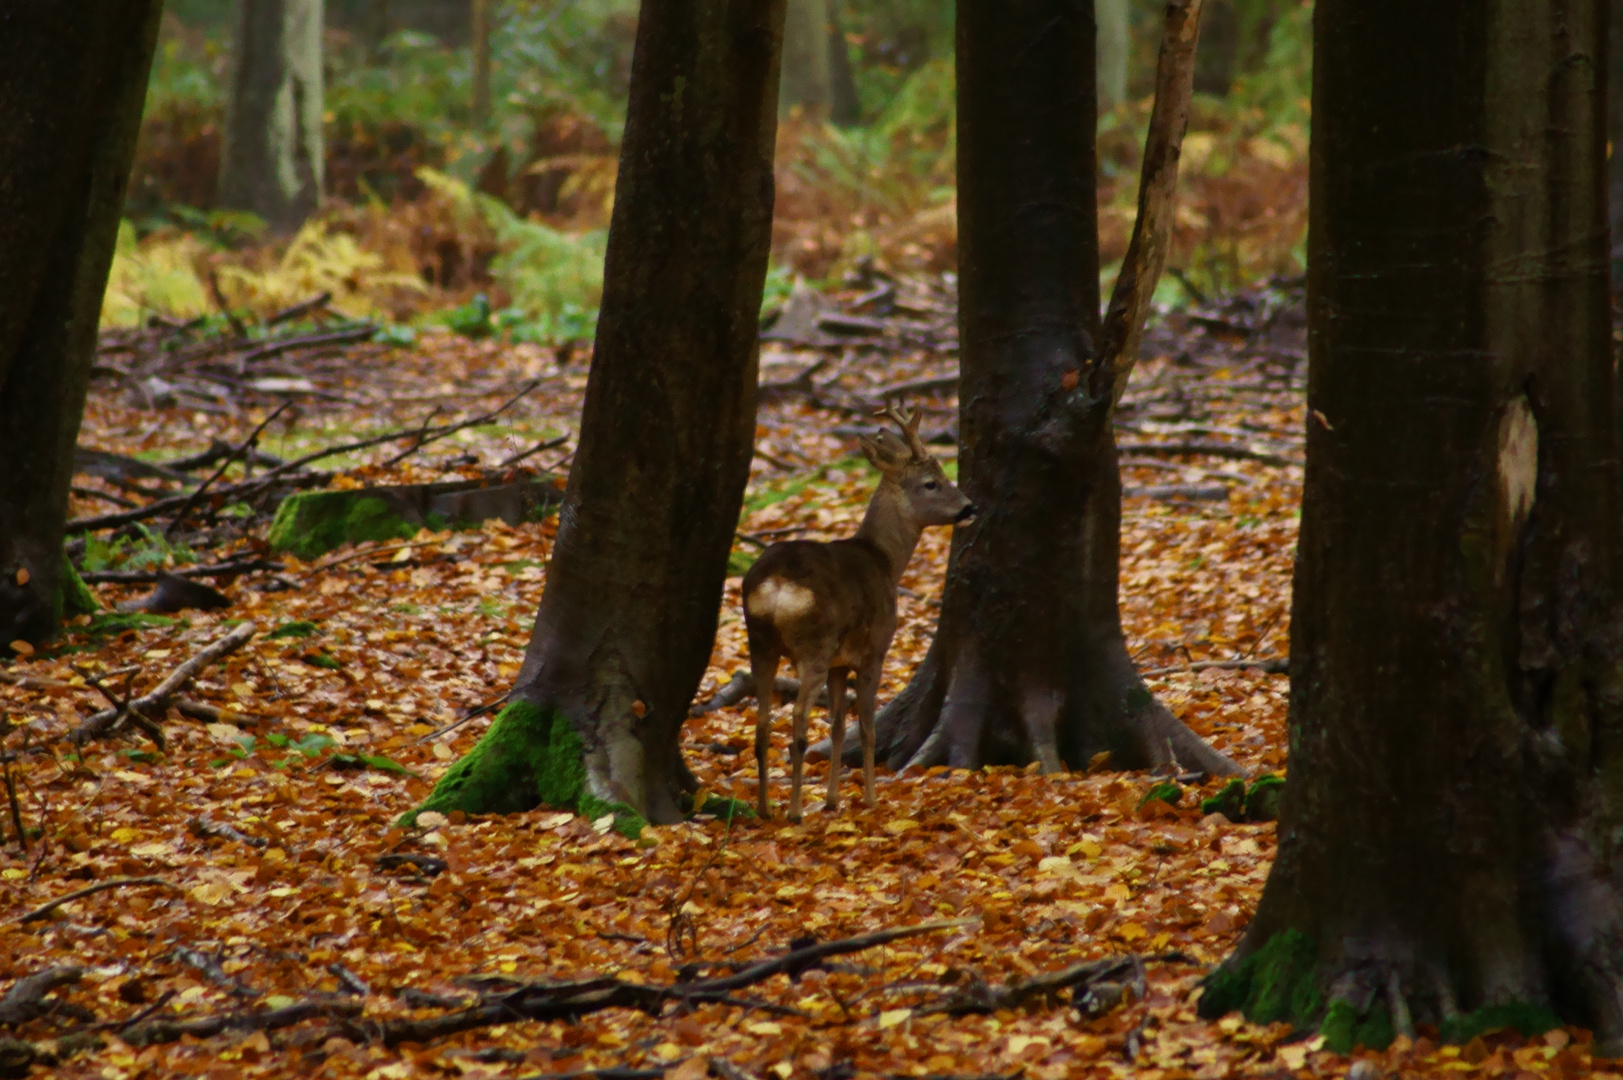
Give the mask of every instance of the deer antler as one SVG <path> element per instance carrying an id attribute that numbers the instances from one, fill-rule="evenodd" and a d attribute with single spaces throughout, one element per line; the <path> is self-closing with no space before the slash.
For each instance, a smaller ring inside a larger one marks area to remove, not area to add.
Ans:
<path id="1" fill-rule="evenodd" d="M 916 407 L 906 412 L 893 402 L 874 415 L 890 419 L 900 427 L 915 460 L 922 460 L 930 456 L 918 434 L 918 429 L 922 414 L 921 410 Z"/>

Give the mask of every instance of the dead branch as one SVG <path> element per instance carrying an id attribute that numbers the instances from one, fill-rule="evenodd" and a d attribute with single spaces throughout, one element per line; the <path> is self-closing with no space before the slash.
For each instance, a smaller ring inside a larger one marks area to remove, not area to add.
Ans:
<path id="1" fill-rule="evenodd" d="M 61 906 L 93 894 L 116 888 L 151 885 L 163 887 L 176 892 L 184 892 L 180 887 L 162 878 L 150 877 L 123 877 L 104 880 L 71 892 L 48 902 L 28 912 L 13 921 L 18 924 L 24 924 L 44 918 Z"/>
<path id="2" fill-rule="evenodd" d="M 1154 100 L 1142 164 L 1137 215 L 1133 233 L 1104 318 L 1100 337 L 1099 374 L 1109 380 L 1112 406 L 1122 398 L 1136 362 L 1140 339 L 1169 247 L 1174 220 L 1177 179 L 1181 148 L 1189 119 L 1202 0 L 1170 0 L 1166 5 Z"/>
<path id="3" fill-rule="evenodd" d="M 1179 673 L 1206 670 L 1247 670 L 1255 668 L 1269 674 L 1281 674 L 1288 673 L 1289 658 L 1281 656 L 1263 658 L 1216 661 L 1202 661 L 1145 670 L 1140 675 L 1144 678 L 1156 677 Z"/>
<path id="4" fill-rule="evenodd" d="M 263 325 L 267 328 L 272 327 L 284 322 L 296 319 L 308 313 L 324 307 L 332 300 L 333 294 L 329 291 L 323 291 L 315 296 L 290 306 L 270 316 Z"/>
<path id="5" fill-rule="evenodd" d="M 954 1017 L 974 1014 L 987 1014 L 1006 1009 L 1017 1009 L 1033 998 L 1047 998 L 1069 989 L 1073 1000 L 1080 1004 L 1092 988 L 1106 983 L 1143 982 L 1143 962 L 1139 957 L 1130 955 L 1080 963 L 1052 972 L 1013 981 L 1003 986 L 993 986 L 978 978 L 953 992 L 946 1000 L 927 1006 L 919 1011 L 923 1014 L 945 1013 Z"/>
<path id="6" fill-rule="evenodd" d="M 752 673 L 746 670 L 735 672 L 731 680 L 704 702 L 690 706 L 689 717 L 702 716 L 721 708 L 734 707 L 743 701 L 755 698 L 755 685 Z M 798 696 L 800 688 L 799 679 L 780 676 L 774 681 L 774 690 L 780 701 L 789 701 Z M 827 688 L 822 687 L 813 703 L 820 707 L 827 707 Z M 854 700 L 854 694 L 848 690 L 847 694 L 848 704 Z"/>
<path id="7" fill-rule="evenodd" d="M 80 578 L 87 583 L 143 584 L 156 582 L 161 574 L 184 578 L 225 578 L 239 576 L 259 571 L 279 571 L 285 569 L 285 564 L 256 556 L 243 559 L 226 561 L 208 565 L 176 568 L 164 571 L 97 571 L 80 573 Z"/>
<path id="8" fill-rule="evenodd" d="M 48 994 L 61 987 L 77 983 L 86 970 L 81 966 L 55 966 L 32 975 L 20 978 L 0 1000 L 0 1026 L 18 1026 L 50 1011 L 44 1000 Z"/>
<path id="9" fill-rule="evenodd" d="M 276 1030 L 320 1017 L 359 1015 L 364 1003 L 348 998 L 341 999 L 300 1002 L 280 1008 L 251 1013 L 222 1014 L 185 1020 L 153 1019 L 124 1028 L 119 1034 L 124 1041 L 134 1046 L 144 1046 L 177 1041 L 186 1036 L 200 1039 L 212 1037 L 226 1031 Z"/>
<path id="10" fill-rule="evenodd" d="M 270 842 L 266 838 L 250 836 L 226 823 L 217 822 L 205 817 L 199 816 L 191 819 L 188 823 L 190 830 L 197 836 L 232 840 L 256 848 L 266 848 Z"/>
<path id="11" fill-rule="evenodd" d="M 1150 443 L 1146 442 L 1118 443 L 1117 450 L 1124 459 L 1133 455 L 1160 456 L 1210 456 L 1241 460 L 1252 460 L 1275 466 L 1302 465 L 1301 459 L 1283 455 L 1242 445 L 1202 440 L 1191 440 L 1180 442 Z"/>
<path id="12" fill-rule="evenodd" d="M 1167 500 L 1182 499 L 1205 501 L 1222 501 L 1227 499 L 1229 491 L 1227 487 L 1221 485 L 1178 484 L 1166 485 L 1127 486 L 1122 489 L 1123 498 L 1141 497 Z"/>
<path id="13" fill-rule="evenodd" d="M 377 327 L 369 323 L 361 326 L 323 333 L 285 338 L 263 344 L 242 355 L 238 362 L 243 367 L 250 363 L 270 358 L 295 349 L 359 343 L 370 339 L 377 331 Z"/>
<path id="14" fill-rule="evenodd" d="M 551 439 L 544 440 L 536 444 L 529 449 L 517 453 L 499 462 L 497 466 L 498 469 L 510 467 L 536 454 L 562 445 L 568 442 L 571 436 L 567 433 Z"/>
<path id="15" fill-rule="evenodd" d="M 191 493 L 190 497 L 178 510 L 165 531 L 165 537 L 171 537 L 210 487 L 221 478 L 229 467 L 237 458 L 251 450 L 266 427 L 293 404 L 292 399 L 284 402 L 255 427 L 243 441 L 227 452 L 215 471 Z"/>
<path id="16" fill-rule="evenodd" d="M 170 704 L 170 700 L 208 665 L 242 647 L 258 630 L 257 625 L 250 620 L 234 628 L 230 633 L 210 644 L 176 668 L 154 689 L 141 697 L 95 714 L 69 735 L 78 746 L 110 730 L 125 716 L 135 715 L 155 724 Z"/>

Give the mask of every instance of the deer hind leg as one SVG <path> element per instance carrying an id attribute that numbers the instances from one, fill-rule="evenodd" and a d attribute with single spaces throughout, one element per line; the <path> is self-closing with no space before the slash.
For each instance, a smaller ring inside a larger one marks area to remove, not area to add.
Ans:
<path id="1" fill-rule="evenodd" d="M 768 753 L 770 745 L 770 729 L 776 676 L 780 657 L 774 652 L 752 650 L 751 658 L 752 672 L 756 683 L 757 717 L 755 736 L 755 753 L 758 770 L 757 814 L 761 821 L 770 820 L 771 814 L 768 792 Z"/>
<path id="2" fill-rule="evenodd" d="M 839 806 L 845 721 L 845 695 L 849 669 L 841 667 L 830 670 L 827 680 L 829 705 L 828 714 L 832 741 L 827 778 L 826 811 L 831 812 L 837 811 Z"/>
<path id="3" fill-rule="evenodd" d="M 811 662 L 803 662 L 798 667 L 800 687 L 794 715 L 791 751 L 791 790 L 788 817 L 791 822 L 800 822 L 802 815 L 802 790 L 804 759 L 807 746 L 807 737 L 810 709 L 818 688 L 826 676 L 827 669 Z"/>
<path id="4" fill-rule="evenodd" d="M 876 663 L 871 669 L 859 671 L 857 681 L 857 708 L 862 752 L 864 797 L 867 807 L 872 809 L 876 804 L 874 782 L 875 756 L 875 712 L 877 692 L 881 673 L 881 665 Z"/>

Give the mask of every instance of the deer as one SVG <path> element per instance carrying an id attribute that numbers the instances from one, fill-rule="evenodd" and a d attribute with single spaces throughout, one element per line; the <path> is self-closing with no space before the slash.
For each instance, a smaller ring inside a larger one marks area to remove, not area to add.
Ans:
<path id="1" fill-rule="evenodd" d="M 794 710 L 789 821 L 801 821 L 803 771 L 810 709 L 820 684 L 826 684 L 832 744 L 824 810 L 838 811 L 845 730 L 846 685 L 854 677 L 862 753 L 864 798 L 868 808 L 874 808 L 875 703 L 883 664 L 897 626 L 896 598 L 900 580 L 925 527 L 955 525 L 972 519 L 977 509 L 947 477 L 918 435 L 920 410 L 905 412 L 893 403 L 877 415 L 891 420 L 902 430 L 900 439 L 887 429 L 858 439 L 864 455 L 881 476 L 856 535 L 832 542 L 784 541 L 768 546 L 742 579 L 742 593 L 749 652 L 757 699 L 755 753 L 758 769 L 757 815 L 765 822 L 771 815 L 767 787 L 767 757 L 775 679 L 780 662 L 786 658 L 797 672 L 800 687 Z"/>

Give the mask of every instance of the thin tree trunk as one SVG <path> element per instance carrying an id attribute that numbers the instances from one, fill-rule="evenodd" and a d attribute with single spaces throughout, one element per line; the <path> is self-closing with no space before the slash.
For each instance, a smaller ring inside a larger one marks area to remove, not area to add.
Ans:
<path id="1" fill-rule="evenodd" d="M 1200 93 L 1221 97 L 1227 96 L 1232 86 L 1240 47 L 1240 19 L 1233 0 L 1208 0 L 1202 31 L 1202 40 L 1196 69 L 1195 90 Z"/>
<path id="2" fill-rule="evenodd" d="M 1597 1056 L 1623 1051 L 1623 861 L 1617 841 L 1623 822 L 1623 611 L 1617 583 L 1623 545 L 1606 243 L 1605 89 L 1606 5 L 1595 0 L 1448 0 L 1422 8 L 1396 0 L 1318 0 L 1309 275 L 1311 417 L 1292 623 L 1290 778 L 1282 809 L 1278 856 L 1249 931 L 1200 999 L 1206 1015 L 1244 1007 L 1255 1020 L 1321 1025 L 1333 1048 L 1384 1044 L 1394 1032 L 1434 1023 L 1450 1041 L 1501 1025 L 1535 1032 L 1563 1020 L 1595 1029 Z"/>
<path id="3" fill-rule="evenodd" d="M 1129 0 L 1095 0 L 1098 30 L 1097 45 L 1098 69 L 1098 101 L 1100 110 L 1105 111 L 1125 101 L 1128 95 L 1128 81 L 1131 44 Z"/>
<path id="4" fill-rule="evenodd" d="M 113 0 L 65 5 L 53 0 L 16 0 L 6 6 L 0 42 L 0 192 L 0 453 L 7 464 L 0 472 L 0 650 L 13 640 L 42 641 L 54 632 L 61 612 L 60 580 L 69 483 L 102 305 L 162 10 L 158 0 Z"/>
<path id="5" fill-rule="evenodd" d="M 221 206 L 258 214 L 278 233 L 293 232 L 318 208 L 323 190 L 323 79 L 322 62 L 323 0 L 236 0 L 219 194 Z"/>
<path id="6" fill-rule="evenodd" d="M 606 262 L 604 294 L 582 421 L 581 447 L 571 474 L 541 606 L 511 704 L 476 748 L 446 775 L 422 809 L 515 811 L 546 802 L 592 813 L 617 803 L 654 822 L 678 820 L 682 795 L 696 786 L 681 757 L 677 737 L 711 654 L 729 552 L 753 451 L 759 306 L 769 253 L 783 0 L 645 0 L 637 33 L 630 98 Z"/>
<path id="7" fill-rule="evenodd" d="M 862 111 L 848 45 L 839 12 L 840 0 L 827 0 L 829 41 L 828 48 L 830 71 L 830 120 L 841 127 L 851 127 L 861 123 Z"/>
<path id="8" fill-rule="evenodd" d="M 787 0 L 779 97 L 779 109 L 785 113 L 797 108 L 809 117 L 828 118 L 833 99 L 829 46 L 830 42 L 828 0 Z"/>
<path id="9" fill-rule="evenodd" d="M 471 0 L 471 48 L 473 64 L 472 117 L 476 126 L 483 127 L 489 123 L 491 112 L 491 0 Z"/>
<path id="10" fill-rule="evenodd" d="M 1117 604 L 1120 489 L 1109 420 L 1114 388 L 1113 357 L 1102 357 L 1094 176 L 1094 11 L 1087 0 L 1016 0 L 960 8 L 957 41 L 961 356 L 960 484 L 982 512 L 956 535 L 937 635 L 913 681 L 880 716 L 877 740 L 891 767 L 1040 762 L 1046 771 L 1084 765 L 1106 750 L 1117 767 L 1132 768 L 1173 760 L 1185 767 L 1232 773 L 1237 768 L 1172 717 L 1146 689 L 1127 654 Z"/>

